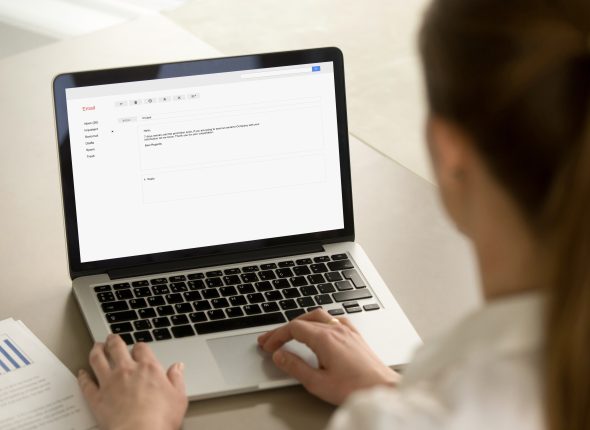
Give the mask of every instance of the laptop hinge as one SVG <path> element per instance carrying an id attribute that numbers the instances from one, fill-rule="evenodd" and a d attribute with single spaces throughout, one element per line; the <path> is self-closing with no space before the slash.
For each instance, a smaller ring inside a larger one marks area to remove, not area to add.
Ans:
<path id="1" fill-rule="evenodd" d="M 272 258 L 276 258 L 324 251 L 324 247 L 318 243 L 310 244 L 268 248 L 263 250 L 252 251 L 229 254 L 215 255 L 170 262 L 154 263 L 146 265 L 116 269 L 106 272 L 111 279 L 117 279 L 141 276 L 207 267 L 267 259 Z"/>

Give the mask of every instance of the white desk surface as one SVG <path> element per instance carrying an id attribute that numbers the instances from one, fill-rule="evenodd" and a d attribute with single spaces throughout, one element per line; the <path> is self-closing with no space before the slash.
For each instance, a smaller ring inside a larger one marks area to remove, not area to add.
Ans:
<path id="1" fill-rule="evenodd" d="M 51 89 L 52 78 L 59 72 L 211 57 L 221 54 L 164 18 L 157 16 L 145 18 L 113 28 L 10 57 L 0 62 L 0 125 L 0 214 L 1 226 L 0 265 L 2 276 L 0 291 L 0 319 L 11 317 L 23 320 L 44 343 L 73 371 L 87 365 L 87 354 L 91 346 L 90 337 L 71 292 L 66 259 Z M 434 186 L 352 137 L 351 142 L 352 169 L 357 241 L 365 248 L 417 330 L 425 340 L 476 307 L 480 302 L 474 265 L 467 246 L 447 222 L 440 211 Z M 299 387 L 288 388 L 191 403 L 184 428 L 226 429 L 232 426 L 243 429 L 320 429 L 325 425 L 333 409 L 308 395 Z"/>

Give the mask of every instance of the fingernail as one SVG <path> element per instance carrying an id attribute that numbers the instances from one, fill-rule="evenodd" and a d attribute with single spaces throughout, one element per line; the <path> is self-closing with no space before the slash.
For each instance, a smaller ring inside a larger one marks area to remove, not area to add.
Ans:
<path id="1" fill-rule="evenodd" d="M 183 362 L 179 362 L 178 364 L 177 362 L 177 367 L 178 371 L 183 372 L 185 367 L 185 364 Z"/>
<path id="2" fill-rule="evenodd" d="M 276 364 L 280 366 L 282 366 L 284 365 L 286 361 L 286 357 L 282 350 L 278 350 L 273 354 L 273 358 Z"/>

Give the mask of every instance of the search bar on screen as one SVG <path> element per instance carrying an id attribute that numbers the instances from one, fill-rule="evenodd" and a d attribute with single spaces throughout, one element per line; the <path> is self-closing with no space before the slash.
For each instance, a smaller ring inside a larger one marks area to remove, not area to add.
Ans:
<path id="1" fill-rule="evenodd" d="M 295 74 L 312 72 L 319 71 L 319 66 L 312 66 L 314 67 L 297 68 L 281 70 L 261 72 L 257 72 L 242 74 L 241 78 L 247 79 L 250 78 L 255 78 L 275 76 Z"/>

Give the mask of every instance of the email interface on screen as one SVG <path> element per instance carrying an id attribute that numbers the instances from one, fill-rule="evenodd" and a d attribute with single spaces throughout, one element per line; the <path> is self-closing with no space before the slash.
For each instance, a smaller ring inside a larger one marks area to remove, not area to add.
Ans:
<path id="1" fill-rule="evenodd" d="M 333 67 L 331 62 L 142 81 L 67 89 L 66 93 L 81 262 L 85 262 L 340 229 L 344 227 Z"/>

